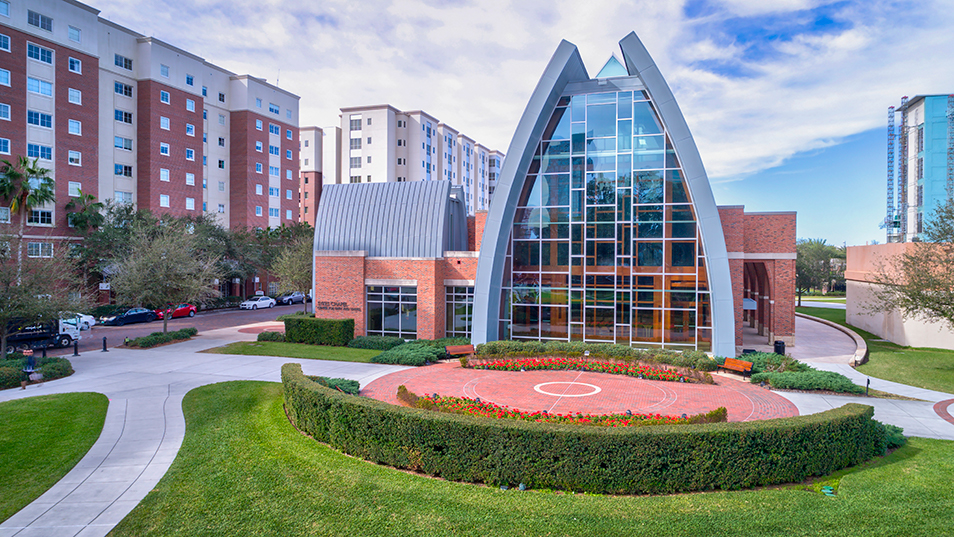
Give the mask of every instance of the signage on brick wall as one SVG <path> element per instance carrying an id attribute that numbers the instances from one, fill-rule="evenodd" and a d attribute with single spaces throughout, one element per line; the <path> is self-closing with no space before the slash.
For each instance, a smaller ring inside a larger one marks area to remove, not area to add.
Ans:
<path id="1" fill-rule="evenodd" d="M 360 312 L 361 308 L 352 307 L 347 302 L 317 301 L 314 306 L 316 311 L 343 311 Z"/>

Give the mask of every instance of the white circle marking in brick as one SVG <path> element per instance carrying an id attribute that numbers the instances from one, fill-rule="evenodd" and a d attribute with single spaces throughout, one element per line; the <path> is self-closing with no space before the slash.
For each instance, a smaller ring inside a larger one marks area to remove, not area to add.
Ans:
<path id="1" fill-rule="evenodd" d="M 600 387 L 590 384 L 577 382 L 549 382 L 543 383 L 534 386 L 534 390 L 540 393 L 547 395 L 559 397 L 581 397 L 594 395 L 599 393 L 602 391 Z M 552 393 L 544 390 L 542 387 L 552 385 L 577 385 L 590 387 L 593 391 L 588 393 L 576 394 Z"/>

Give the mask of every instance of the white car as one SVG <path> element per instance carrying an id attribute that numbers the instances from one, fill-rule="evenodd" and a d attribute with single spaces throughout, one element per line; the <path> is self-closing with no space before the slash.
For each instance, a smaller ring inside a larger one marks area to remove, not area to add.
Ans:
<path id="1" fill-rule="evenodd" d="M 240 304 L 240 309 L 247 309 L 254 310 L 262 308 L 271 308 L 276 305 L 276 301 L 268 296 L 258 296 L 256 297 L 252 297 Z"/>
<path id="2" fill-rule="evenodd" d="M 94 317 L 90 315 L 70 312 L 63 312 L 61 315 L 63 320 L 72 324 L 78 317 L 78 322 L 80 330 L 90 330 L 92 326 L 96 324 L 96 321 Z"/>

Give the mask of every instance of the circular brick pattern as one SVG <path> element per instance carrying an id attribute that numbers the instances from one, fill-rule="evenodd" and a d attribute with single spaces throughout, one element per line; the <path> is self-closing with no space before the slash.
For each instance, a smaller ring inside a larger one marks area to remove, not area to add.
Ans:
<path id="1" fill-rule="evenodd" d="M 575 371 L 532 371 L 518 372 L 465 369 L 453 362 L 399 371 L 377 379 L 363 387 L 360 394 L 397 405 L 397 386 L 404 385 L 410 391 L 419 395 L 434 394 L 473 398 L 524 411 L 545 411 L 552 413 L 624 414 L 628 410 L 634 413 L 671 415 L 696 414 L 710 411 L 722 406 L 726 407 L 729 421 L 748 421 L 797 416 L 798 412 L 794 404 L 771 391 L 741 380 L 716 377 L 717 384 L 710 385 L 644 380 L 627 376 Z M 554 388 L 542 393 L 534 387 L 548 384 Z"/>
<path id="2" fill-rule="evenodd" d="M 954 403 L 954 399 L 950 399 L 936 403 L 933 408 L 936 413 L 943 419 L 949 423 L 954 424 L 954 418 L 950 413 L 950 408 Z"/>

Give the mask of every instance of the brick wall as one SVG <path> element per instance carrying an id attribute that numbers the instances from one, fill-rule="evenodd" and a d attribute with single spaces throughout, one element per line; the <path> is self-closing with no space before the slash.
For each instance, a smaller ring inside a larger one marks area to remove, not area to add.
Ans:
<path id="1" fill-rule="evenodd" d="M 796 237 L 796 215 L 793 211 L 783 213 L 744 213 L 744 247 L 741 251 L 748 253 L 794 253 Z"/>
<path id="2" fill-rule="evenodd" d="M 319 203 L 323 185 L 322 173 L 313 171 L 301 172 L 300 188 L 301 202 L 301 209 L 299 217 L 299 221 L 308 223 L 314 226 L 316 211 Z"/>
<path id="3" fill-rule="evenodd" d="M 365 301 L 365 257 L 361 255 L 335 255 L 341 252 L 318 252 L 315 257 L 315 280 L 313 301 L 316 317 L 330 319 L 355 319 L 355 335 L 365 335 L 366 306 Z"/>

